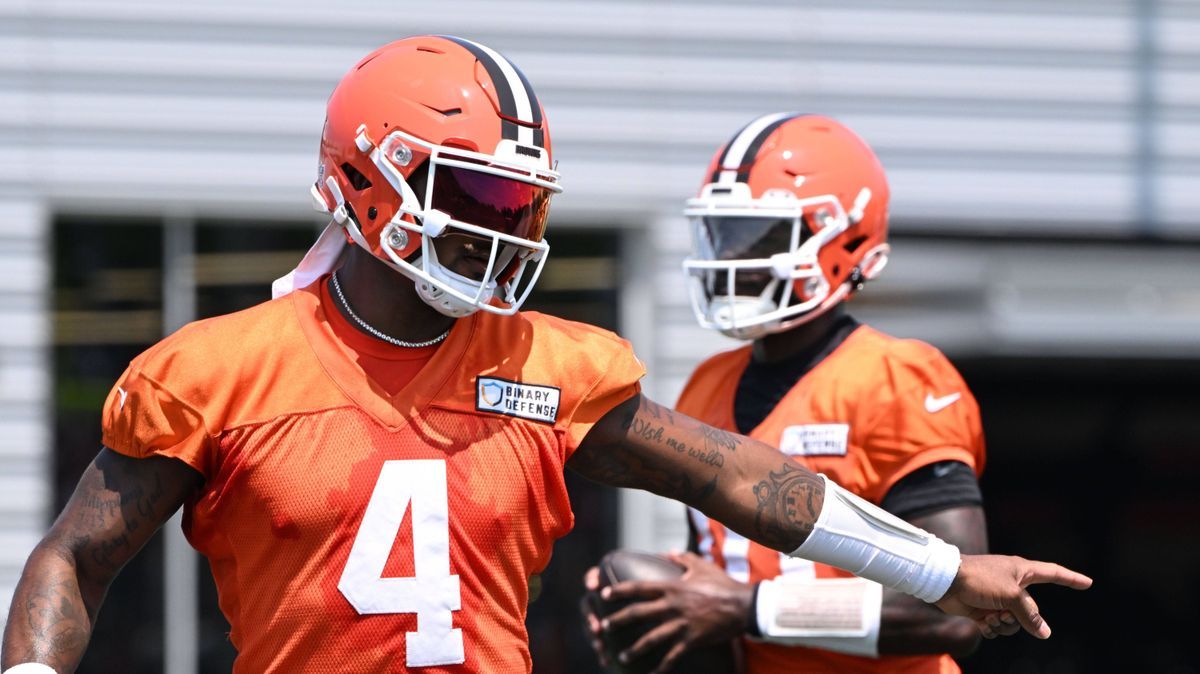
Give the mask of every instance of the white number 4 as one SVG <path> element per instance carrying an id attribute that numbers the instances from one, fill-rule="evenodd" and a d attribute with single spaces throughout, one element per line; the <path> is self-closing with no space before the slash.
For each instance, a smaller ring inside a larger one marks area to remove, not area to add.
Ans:
<path id="1" fill-rule="evenodd" d="M 338 585 L 339 590 L 360 614 L 416 613 L 417 631 L 407 633 L 407 667 L 460 664 L 465 661 L 462 631 L 452 627 L 452 612 L 462 609 L 459 576 L 450 574 L 448 509 L 446 467 L 444 460 L 392 460 L 384 463 L 356 536 Z M 403 518 L 411 503 L 412 511 L 413 553 L 415 572 L 414 577 L 382 577 Z"/>

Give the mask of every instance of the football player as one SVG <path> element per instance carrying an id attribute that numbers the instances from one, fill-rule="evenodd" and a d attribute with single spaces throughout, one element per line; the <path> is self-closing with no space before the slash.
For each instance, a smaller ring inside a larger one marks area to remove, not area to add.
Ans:
<path id="1" fill-rule="evenodd" d="M 108 583 L 157 528 L 182 505 L 188 540 L 208 559 L 238 654 L 236 672 L 520 672 L 532 669 L 524 623 L 529 577 L 546 566 L 554 541 L 572 527 L 564 467 L 610 485 L 642 488 L 683 501 L 768 547 L 843 567 L 951 610 L 984 618 L 1008 608 L 1040 637 L 1049 634 L 1024 586 L 1047 581 L 1082 587 L 1091 581 L 1059 566 L 1012 557 L 960 555 L 958 548 L 884 513 L 759 441 L 718 430 L 653 403 L 639 393 L 642 367 L 626 342 L 608 332 L 519 309 L 549 250 L 543 237 L 550 198 L 560 190 L 545 115 L 529 82 L 512 63 L 488 47 L 455 37 L 423 36 L 394 42 L 364 57 L 339 83 L 328 102 L 314 199 L 333 221 L 295 271 L 275 284 L 276 299 L 240 312 L 190 324 L 134 359 L 105 401 L 101 450 L 63 511 L 27 562 L 7 622 L 2 663 L 16 672 L 72 671 L 81 659 Z"/>
<path id="2" fill-rule="evenodd" d="M 707 170 L 699 195 L 685 209 L 693 234 L 693 254 L 684 264 L 699 325 L 752 344 L 711 357 L 695 369 L 675 408 L 713 426 L 773 444 L 812 470 L 826 475 L 857 495 L 973 554 L 987 552 L 986 529 L 978 480 L 985 461 L 978 406 L 958 373 L 939 351 L 923 342 L 897 339 L 858 322 L 847 313 L 844 302 L 882 271 L 888 259 L 887 229 L 889 188 L 882 166 L 868 144 L 841 123 L 819 115 L 773 114 L 754 119 L 719 150 Z M 665 670 L 689 646 L 744 636 L 748 672 L 958 672 L 950 653 L 964 655 L 975 649 L 980 635 L 971 622 L 832 567 L 786 556 L 752 541 L 692 508 L 688 512 L 694 553 L 675 557 L 688 569 L 682 580 L 612 588 L 616 597 L 644 599 L 608 617 L 608 629 L 624 629 L 636 623 L 659 624 L 621 654 L 631 662 L 671 642 L 678 648 L 663 662 Z M 1011 614 L 999 614 L 979 626 L 986 637 L 1018 630 Z M 606 632 L 584 606 L 595 638 Z"/>

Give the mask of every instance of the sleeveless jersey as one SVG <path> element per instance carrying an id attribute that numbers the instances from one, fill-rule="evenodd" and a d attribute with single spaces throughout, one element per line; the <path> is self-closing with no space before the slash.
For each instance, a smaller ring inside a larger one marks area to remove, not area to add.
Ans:
<path id="1" fill-rule="evenodd" d="M 918 341 L 897 339 L 861 325 L 837 348 L 798 381 L 750 436 L 779 448 L 815 472 L 824 473 L 845 488 L 878 505 L 894 483 L 915 470 L 939 461 L 961 461 L 981 473 L 985 456 L 978 405 L 958 373 L 937 349 Z M 960 671 L 950 656 L 889 656 L 873 659 L 801 647 L 792 647 L 746 640 L 748 674 L 779 672 L 874 674 L 946 674 Z M 699 536 L 699 550 L 738 581 L 757 582 L 783 575 L 813 578 L 850 577 L 848 572 L 784 555 L 750 541 L 691 508 L 689 514 Z M 734 403 L 738 383 L 751 357 L 750 345 L 711 357 L 696 369 L 681 395 L 676 409 L 714 426 L 735 432 Z"/>
<path id="2" fill-rule="evenodd" d="M 106 400 L 102 441 L 111 449 L 133 457 L 164 456 L 182 460 L 205 476 L 203 490 L 185 506 L 184 529 L 190 543 L 208 559 L 238 655 L 233 671 L 248 672 L 528 672 L 532 669 L 525 626 L 529 578 L 548 564 L 553 543 L 574 525 L 563 475 L 564 465 L 590 428 L 609 410 L 637 393 L 643 369 L 627 342 L 606 331 L 528 311 L 506 318 L 482 312 L 460 320 L 416 377 L 394 395 L 368 377 L 333 331 L 319 288 L 324 281 L 242 312 L 192 323 L 134 359 Z"/>

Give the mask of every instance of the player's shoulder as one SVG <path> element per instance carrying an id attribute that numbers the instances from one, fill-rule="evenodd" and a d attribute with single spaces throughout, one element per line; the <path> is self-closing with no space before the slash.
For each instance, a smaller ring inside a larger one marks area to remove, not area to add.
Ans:
<path id="1" fill-rule="evenodd" d="M 633 351 L 629 342 L 613 332 L 603 328 L 535 311 L 522 311 L 510 316 L 479 313 L 479 343 L 474 346 L 499 350 L 496 355 L 511 360 L 520 360 L 522 355 L 535 359 L 553 358 L 566 362 L 579 358 L 596 359 Z"/>
<path id="2" fill-rule="evenodd" d="M 458 367 L 456 388 L 439 401 L 439 405 L 486 413 L 496 412 L 540 421 L 569 422 L 580 404 L 587 399 L 635 386 L 645 371 L 629 343 L 611 331 L 537 312 L 527 311 L 507 316 L 479 312 L 469 319 L 473 324 L 470 345 Z M 553 401 L 536 409 L 527 409 L 531 401 L 536 404 L 543 394 Z"/>
<path id="3" fill-rule="evenodd" d="M 959 386 L 962 378 L 956 368 L 940 349 L 922 340 L 897 337 L 864 324 L 857 330 L 848 353 L 843 354 L 842 361 L 863 374 L 863 382 L 871 388 L 897 389 L 948 385 Z"/>
<path id="4" fill-rule="evenodd" d="M 695 416 L 703 416 L 705 406 L 710 405 L 719 392 L 726 390 L 731 386 L 736 386 L 742 372 L 750 360 L 752 346 L 748 344 L 720 351 L 706 358 L 694 368 L 685 383 L 676 402 L 676 409 Z"/>
<path id="5" fill-rule="evenodd" d="M 694 368 L 689 378 L 687 386 L 689 388 L 698 382 L 714 378 L 724 380 L 732 376 L 733 372 L 742 370 L 750 360 L 752 346 L 748 344 L 743 344 L 730 349 L 719 351 L 705 358 Z"/>
<path id="6" fill-rule="evenodd" d="M 199 320 L 189 323 L 167 336 L 134 359 L 132 368 L 163 383 L 184 379 L 193 381 L 217 378 L 229 378 L 231 374 L 260 369 L 272 360 L 270 355 L 288 351 L 289 340 L 299 336 L 291 303 L 287 297 L 268 301 L 237 312 Z"/>
<path id="7" fill-rule="evenodd" d="M 696 371 L 702 371 L 721 368 L 733 365 L 740 365 L 749 360 L 752 349 L 752 344 L 747 343 L 738 345 L 731 348 L 721 350 L 703 359 L 696 367 Z"/>
<path id="8" fill-rule="evenodd" d="M 909 338 L 900 338 L 864 324 L 855 332 L 853 343 L 854 359 L 861 362 L 865 360 L 888 364 L 895 367 L 909 369 L 941 368 L 949 365 L 949 360 L 940 349 L 922 340 Z"/>
<path id="9" fill-rule="evenodd" d="M 609 345 L 623 348 L 628 342 L 612 331 L 596 326 L 535 311 L 518 312 L 515 316 L 538 336 L 547 339 L 563 340 L 583 344 L 596 344 Z"/>

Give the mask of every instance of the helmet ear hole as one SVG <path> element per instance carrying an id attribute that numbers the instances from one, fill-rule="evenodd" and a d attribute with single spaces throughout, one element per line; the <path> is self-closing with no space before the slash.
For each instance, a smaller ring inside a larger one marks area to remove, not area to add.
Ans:
<path id="1" fill-rule="evenodd" d="M 371 181 L 361 172 L 348 162 L 344 162 L 340 167 L 342 172 L 355 190 L 360 191 L 366 190 L 372 186 Z"/>
<path id="2" fill-rule="evenodd" d="M 806 214 L 801 219 L 801 242 L 806 241 L 812 238 L 815 234 L 815 233 L 810 221 L 811 215 Z"/>
<path id="3" fill-rule="evenodd" d="M 844 248 L 848 253 L 854 253 L 862 244 L 866 242 L 867 238 L 866 236 L 860 236 L 845 243 Z"/>

